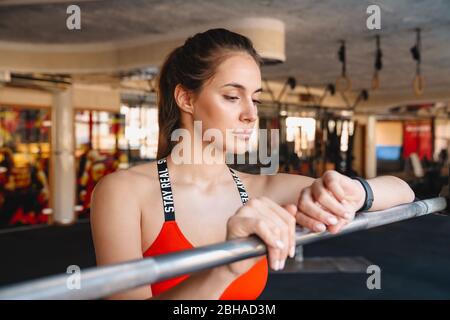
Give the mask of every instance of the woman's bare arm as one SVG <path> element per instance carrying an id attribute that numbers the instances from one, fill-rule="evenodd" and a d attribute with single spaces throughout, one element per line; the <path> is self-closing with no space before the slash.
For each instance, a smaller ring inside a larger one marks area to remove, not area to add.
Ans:
<path id="1" fill-rule="evenodd" d="M 381 176 L 367 180 L 373 191 L 374 195 L 374 201 L 370 211 L 381 210 L 405 203 L 412 202 L 415 197 L 414 193 L 407 183 L 400 179 L 394 176 Z M 305 176 L 289 174 L 276 174 L 278 175 L 268 176 L 265 191 L 267 197 L 275 198 L 281 204 L 288 204 L 290 203 L 297 204 L 300 193 L 304 188 L 311 186 L 315 179 Z M 354 185 L 361 190 L 361 194 L 365 196 L 363 188 L 358 181 L 354 180 Z"/>
<path id="2" fill-rule="evenodd" d="M 298 198 L 301 192 L 304 188 L 308 187 L 313 183 L 315 179 L 307 176 L 283 173 L 279 173 L 275 175 L 270 175 L 263 177 L 264 181 L 262 189 L 263 191 L 263 195 L 270 198 L 281 205 L 286 204 L 297 204 Z"/>
<path id="3" fill-rule="evenodd" d="M 399 178 L 392 176 L 381 176 L 367 180 L 373 191 L 374 195 L 374 201 L 369 211 L 381 210 L 392 207 L 398 205 L 411 202 L 415 200 L 415 195 L 413 191 L 407 183 Z"/>
<path id="4" fill-rule="evenodd" d="M 140 211 L 137 197 L 132 191 L 129 173 L 122 171 L 118 171 L 102 178 L 96 186 L 93 193 L 91 201 L 91 227 L 97 262 L 97 265 L 105 265 L 117 263 L 125 261 L 143 258 L 141 247 Z M 120 293 L 114 295 L 108 298 L 117 299 L 146 299 L 152 296 L 150 286 L 143 287 Z"/>
<path id="5" fill-rule="evenodd" d="M 360 182 L 333 171 L 326 171 L 323 176 L 317 179 L 312 179 L 307 177 L 285 174 L 268 177 L 266 191 L 267 195 L 282 204 L 292 203 L 297 205 L 298 211 L 296 218 L 299 224 L 317 232 L 328 230 L 333 233 L 339 232 L 347 223 L 353 219 L 355 212 L 363 206 L 366 194 L 364 189 Z M 372 206 L 369 211 L 381 210 L 405 203 L 413 202 L 415 194 L 406 182 L 394 176 L 381 176 L 367 180 L 373 191 L 374 199 Z"/>

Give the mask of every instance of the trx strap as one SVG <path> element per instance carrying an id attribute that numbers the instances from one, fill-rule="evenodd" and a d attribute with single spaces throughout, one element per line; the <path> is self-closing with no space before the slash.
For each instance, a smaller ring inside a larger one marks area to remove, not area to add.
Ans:
<path id="1" fill-rule="evenodd" d="M 379 72 L 382 68 L 382 52 L 380 46 L 380 36 L 376 34 L 376 49 L 375 53 L 374 74 L 372 80 L 372 89 L 375 90 L 379 88 Z"/>
<path id="2" fill-rule="evenodd" d="M 339 60 L 342 64 L 342 68 L 341 75 L 336 81 L 336 89 L 341 92 L 345 92 L 351 88 L 351 82 L 349 78 L 347 77 L 346 72 L 346 47 L 345 42 L 346 41 L 342 40 L 341 45 L 338 52 L 338 56 Z"/>
<path id="3" fill-rule="evenodd" d="M 416 96 L 420 96 L 423 92 L 424 88 L 423 78 L 421 74 L 421 68 L 420 70 L 421 62 L 421 29 L 419 28 L 417 29 L 416 30 L 416 43 L 410 50 L 413 58 L 416 62 L 416 74 L 413 81 L 413 90 L 416 95 Z"/>

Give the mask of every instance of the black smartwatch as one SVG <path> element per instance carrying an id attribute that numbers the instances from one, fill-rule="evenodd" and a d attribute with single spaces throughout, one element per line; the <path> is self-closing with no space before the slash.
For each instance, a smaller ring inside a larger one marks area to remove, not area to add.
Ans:
<path id="1" fill-rule="evenodd" d="M 369 184 L 366 180 L 360 177 L 352 177 L 352 179 L 358 180 L 362 185 L 365 191 L 365 199 L 364 203 L 360 209 L 356 212 L 360 212 L 369 210 L 372 206 L 374 199 L 374 197 L 372 189 Z"/>

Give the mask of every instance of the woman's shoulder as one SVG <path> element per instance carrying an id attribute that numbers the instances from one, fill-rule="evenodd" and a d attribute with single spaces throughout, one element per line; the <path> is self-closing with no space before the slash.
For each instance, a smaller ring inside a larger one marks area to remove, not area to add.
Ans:
<path id="1" fill-rule="evenodd" d="M 95 188 L 97 192 L 105 192 L 113 196 L 116 194 L 125 193 L 129 196 L 138 196 L 144 192 L 148 194 L 148 192 L 155 188 L 159 188 L 157 171 L 156 166 L 156 162 L 152 161 L 147 163 L 136 165 L 126 169 L 120 169 L 105 176 L 98 182 Z"/>

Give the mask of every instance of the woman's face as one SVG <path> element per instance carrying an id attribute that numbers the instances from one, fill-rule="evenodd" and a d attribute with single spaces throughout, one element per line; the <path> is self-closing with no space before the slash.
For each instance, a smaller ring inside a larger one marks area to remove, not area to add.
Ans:
<path id="1" fill-rule="evenodd" d="M 195 99 L 193 117 L 195 121 L 201 121 L 202 127 L 202 135 L 209 129 L 217 129 L 223 137 L 222 142 L 214 140 L 214 147 L 224 151 L 237 154 L 241 154 L 248 150 L 250 137 L 257 128 L 254 128 L 257 118 L 257 105 L 259 102 L 261 91 L 261 77 L 260 68 L 250 55 L 243 53 L 237 53 L 230 56 L 219 65 L 214 76 L 205 83 L 202 89 Z M 207 145 L 212 142 L 206 142 Z"/>

